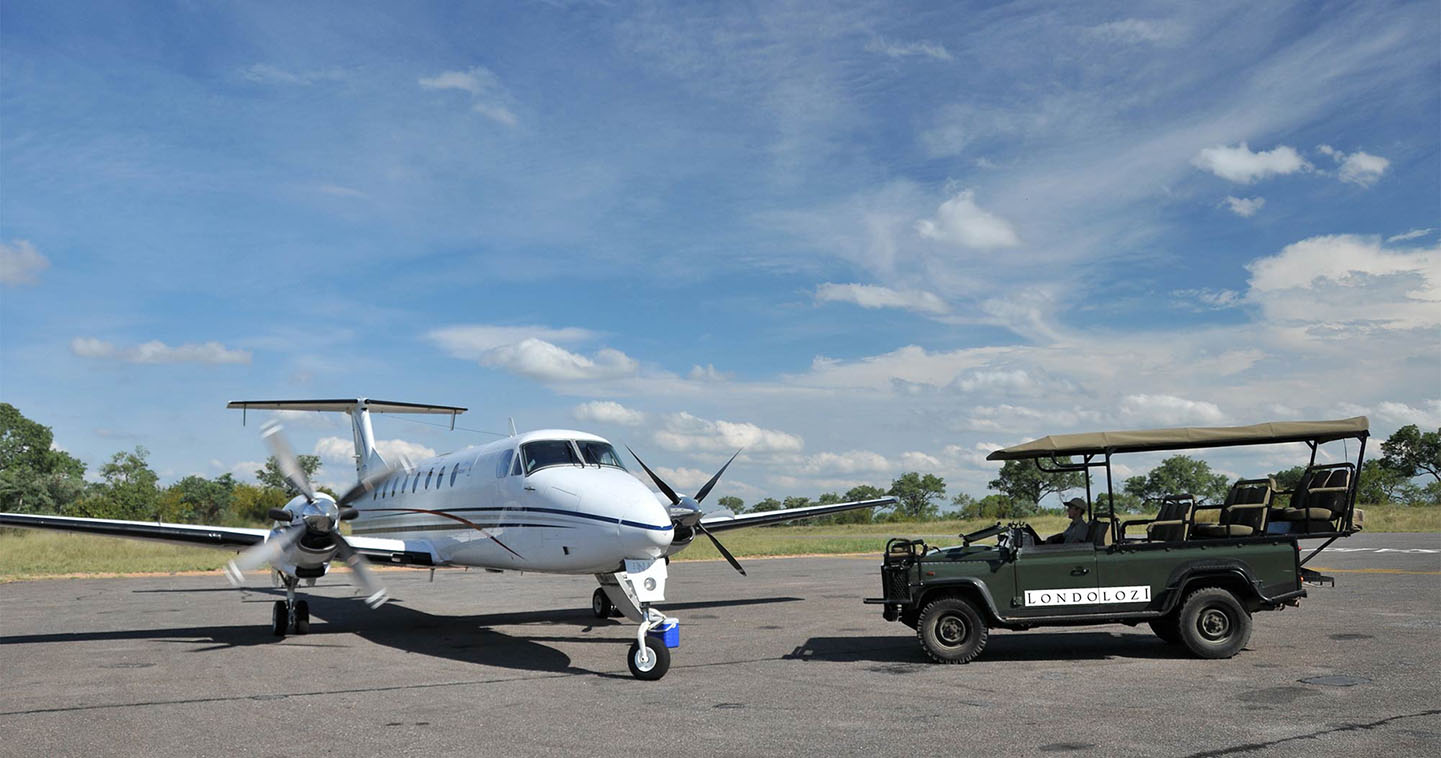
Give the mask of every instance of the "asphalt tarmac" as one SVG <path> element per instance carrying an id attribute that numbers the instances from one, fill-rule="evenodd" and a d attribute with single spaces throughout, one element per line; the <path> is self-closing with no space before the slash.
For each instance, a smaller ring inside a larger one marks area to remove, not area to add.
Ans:
<path id="1" fill-rule="evenodd" d="M 921 754 L 1230 756 L 1439 755 L 1441 747 L 1441 536 L 1364 534 L 1343 541 L 1311 562 L 1336 577 L 1336 587 L 1312 588 L 1300 608 L 1257 614 L 1251 645 L 1229 661 L 1194 660 L 1141 628 L 1118 625 L 994 633 L 982 657 L 962 667 L 928 664 L 912 631 L 859 601 L 879 593 L 878 557 L 750 560 L 743 578 L 722 562 L 674 563 L 665 610 L 681 620 L 681 643 L 668 676 L 656 683 L 632 680 L 623 660 L 634 628 L 629 622 L 593 619 L 588 607 L 594 578 L 442 571 L 391 571 L 381 574 L 396 600 L 377 611 L 367 610 L 338 573 L 311 589 L 312 633 L 276 640 L 267 627 L 275 592 L 261 574 L 245 589 L 231 589 L 220 576 L 50 580 L 0 584 L 0 756 L 590 755 L 914 755 Z"/>

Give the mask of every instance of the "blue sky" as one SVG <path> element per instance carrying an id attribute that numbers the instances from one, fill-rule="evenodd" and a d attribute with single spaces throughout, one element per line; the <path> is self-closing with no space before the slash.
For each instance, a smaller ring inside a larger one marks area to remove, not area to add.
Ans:
<path id="1" fill-rule="evenodd" d="M 56 443 L 96 468 L 116 450 L 144 444 L 164 477 L 252 470 L 263 449 L 226 400 L 355 396 L 469 406 L 466 429 L 582 427 L 629 444 L 683 487 L 696 487 L 737 447 L 746 446 L 726 485 L 748 501 L 886 482 L 905 469 L 938 472 L 957 490 L 981 495 L 995 470 L 985 451 L 1053 432 L 1367 415 L 1381 436 L 1406 423 L 1441 426 L 1441 12 L 1436 3 L 815 4 L 413 3 L 83 3 L 18 1 L 0 9 L 0 398 L 55 429 Z M 390 450 L 443 451 L 492 438 L 382 416 L 376 430 Z M 297 446 L 327 455 L 326 480 L 345 478 L 341 418 L 291 419 Z M 1289 449 L 1212 459 L 1224 471 L 1251 476 L 1297 462 Z"/>

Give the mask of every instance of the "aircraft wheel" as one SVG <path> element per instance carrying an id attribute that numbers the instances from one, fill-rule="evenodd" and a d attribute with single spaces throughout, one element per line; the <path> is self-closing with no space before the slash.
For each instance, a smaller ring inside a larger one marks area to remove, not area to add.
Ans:
<path id="1" fill-rule="evenodd" d="M 918 620 L 917 634 L 928 655 L 937 662 L 952 664 L 969 662 L 981 653 L 988 639 L 988 626 L 984 618 L 970 601 L 959 597 L 944 597 L 928 604 L 922 611 Z"/>
<path id="2" fill-rule="evenodd" d="M 1230 658 L 1242 649 L 1249 640 L 1252 629 L 1252 619 L 1247 611 L 1231 592 L 1217 587 L 1207 587 L 1192 592 L 1185 601 L 1177 618 L 1181 641 L 1195 656 L 1211 659 Z"/>
<path id="3" fill-rule="evenodd" d="M 287 632 L 289 624 L 289 614 L 286 602 L 281 600 L 276 600 L 273 605 L 272 622 L 272 632 L 274 636 L 281 637 L 285 636 Z"/>
<path id="4" fill-rule="evenodd" d="M 670 663 L 670 650 L 663 645 L 647 638 L 645 646 L 647 653 L 645 662 L 641 660 L 641 647 L 639 642 L 633 642 L 630 647 L 628 658 L 628 666 L 632 675 L 638 679 L 651 681 L 658 680 L 664 676 L 668 670 Z"/>
<path id="5" fill-rule="evenodd" d="M 310 622 L 308 602 L 304 600 L 297 600 L 295 604 L 295 612 L 294 633 L 301 635 L 309 633 Z"/>
<path id="6" fill-rule="evenodd" d="M 592 610 L 594 615 L 598 618 L 607 618 L 611 616 L 615 610 L 614 606 L 608 596 L 602 588 L 597 587 L 592 596 Z"/>

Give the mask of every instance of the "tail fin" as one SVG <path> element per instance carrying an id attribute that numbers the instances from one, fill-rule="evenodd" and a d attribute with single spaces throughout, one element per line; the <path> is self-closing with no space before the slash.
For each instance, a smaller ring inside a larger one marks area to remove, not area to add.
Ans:
<path id="1" fill-rule="evenodd" d="M 354 398 L 348 399 L 258 401 L 233 401 L 227 404 L 227 408 L 240 409 L 247 414 L 249 409 L 330 412 L 345 412 L 351 417 L 355 447 L 357 479 L 364 479 L 368 472 L 385 468 L 387 463 L 376 449 L 369 413 L 448 414 L 451 418 L 451 428 L 454 429 L 454 418 L 468 409 L 461 407 L 419 404 Z"/>

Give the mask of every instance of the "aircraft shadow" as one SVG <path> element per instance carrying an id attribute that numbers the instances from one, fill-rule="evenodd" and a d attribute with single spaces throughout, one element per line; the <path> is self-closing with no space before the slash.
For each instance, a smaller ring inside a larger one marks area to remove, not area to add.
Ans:
<path id="1" fill-rule="evenodd" d="M 564 652 L 542 643 L 604 643 L 624 646 L 628 640 L 588 635 L 595 628 L 633 624 L 625 619 L 596 619 L 588 608 L 451 616 L 426 613 L 392 601 L 373 611 L 355 599 L 302 595 L 309 603 L 312 621 L 309 633 L 278 638 L 269 633 L 268 610 L 261 624 L 234 626 L 204 626 L 88 632 L 68 632 L 3 636 L 0 645 L 39 644 L 90 641 L 143 640 L 171 643 L 211 642 L 193 652 L 271 644 L 324 647 L 350 647 L 340 635 L 352 634 L 370 643 L 411 653 L 471 664 L 549 673 L 613 675 L 576 667 Z M 665 611 L 672 611 L 800 601 L 794 597 L 686 602 L 663 605 Z M 521 636 L 496 631 L 492 626 L 543 625 L 557 633 Z M 250 588 L 250 593 L 283 598 L 283 590 Z M 257 604 L 273 602 L 269 597 L 244 601 Z"/>
<path id="2" fill-rule="evenodd" d="M 1187 657 L 1184 648 L 1167 644 L 1151 635 L 1104 632 L 1077 632 L 1055 633 L 1029 631 L 1015 634 L 992 635 L 982 653 L 971 665 L 988 662 L 1103 660 L 1114 658 L 1143 659 L 1170 659 Z M 902 627 L 908 633 L 884 636 L 813 637 L 782 658 L 791 660 L 811 660 L 835 662 L 921 663 L 930 661 L 910 630 Z"/>

